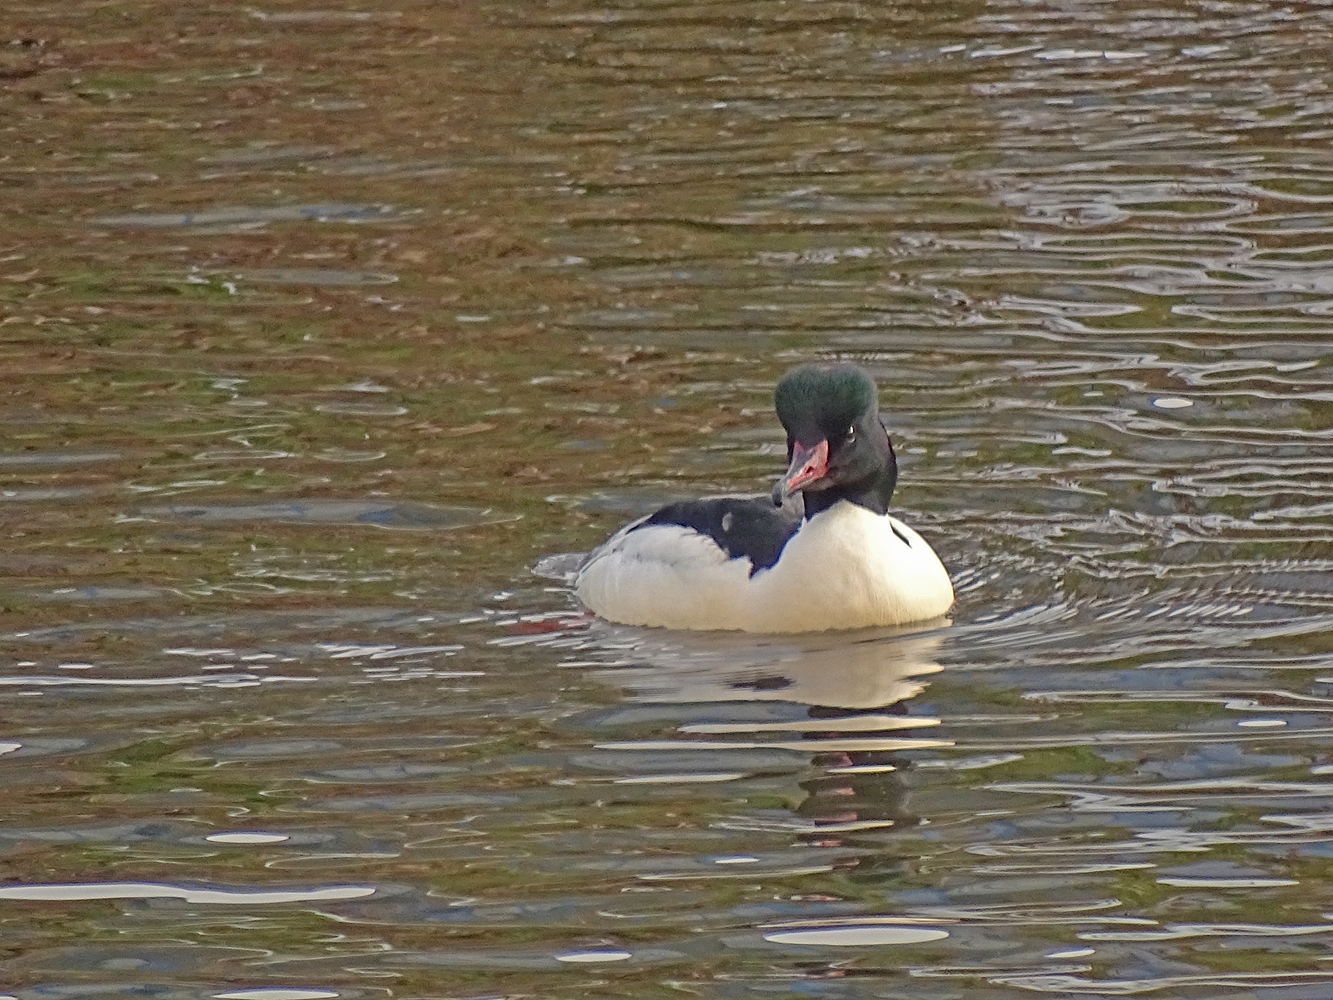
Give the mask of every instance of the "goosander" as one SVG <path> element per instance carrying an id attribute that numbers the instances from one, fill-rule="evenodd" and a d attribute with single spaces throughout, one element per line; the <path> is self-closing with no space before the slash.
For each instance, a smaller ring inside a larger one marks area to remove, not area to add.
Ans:
<path id="1" fill-rule="evenodd" d="M 955 600 L 950 578 L 936 554 L 918 533 L 886 512 L 898 477 L 895 454 L 879 417 L 876 384 L 852 364 L 815 364 L 789 370 L 776 387 L 774 408 L 787 434 L 788 469 L 770 496 L 709 498 L 673 503 L 624 527 L 588 556 L 575 577 L 575 593 L 593 613 L 612 622 L 679 629 L 787 633 L 895 625 L 939 617 Z"/>

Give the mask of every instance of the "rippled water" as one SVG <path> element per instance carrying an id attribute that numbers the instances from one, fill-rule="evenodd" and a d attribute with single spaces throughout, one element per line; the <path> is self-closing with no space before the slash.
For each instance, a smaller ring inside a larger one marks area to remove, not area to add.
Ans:
<path id="1" fill-rule="evenodd" d="M 2 866 L 0 996 L 209 998 L 670 997 L 972 998 L 1059 995 L 1333 999 L 1333 553 L 1333 197 L 1332 9 L 1322 3 L 965 1 L 929 4 L 692 0 L 224 5 L 28 0 L 10 7 L 0 53 L 0 181 L 9 200 L 0 246 L 0 489 Z M 673 497 L 768 488 L 783 459 L 770 389 L 792 363 L 852 358 L 876 374 L 904 473 L 897 502 L 952 569 L 960 600 L 945 628 L 771 639 L 612 627 L 581 615 L 549 556 L 587 548 L 628 517 Z"/>

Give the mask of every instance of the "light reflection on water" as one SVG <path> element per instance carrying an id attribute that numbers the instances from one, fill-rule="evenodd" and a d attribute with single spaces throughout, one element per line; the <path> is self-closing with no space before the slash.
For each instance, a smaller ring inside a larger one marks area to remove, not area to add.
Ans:
<path id="1" fill-rule="evenodd" d="M 1333 996 L 1329 726 L 1333 477 L 1326 354 L 1333 308 L 1333 105 L 1324 75 L 1331 15 L 1320 5 L 952 2 L 925 6 L 557 2 L 460 8 L 403 0 L 391 10 L 322 10 L 296 0 L 261 10 L 27 4 L 0 66 L 23 136 L 0 162 L 14 210 L 0 254 L 3 513 L 0 760 L 6 791 L 0 984 L 15 997 L 242 997 L 812 995 L 831 998 L 1252 993 L 1279 1000 Z M 587 547 L 634 514 L 701 492 L 766 491 L 782 460 L 771 385 L 791 363 L 838 355 L 875 374 L 904 472 L 899 502 L 953 571 L 959 601 L 950 619 L 894 632 L 776 638 L 674 634 L 594 623 L 576 608 L 551 555 Z"/>

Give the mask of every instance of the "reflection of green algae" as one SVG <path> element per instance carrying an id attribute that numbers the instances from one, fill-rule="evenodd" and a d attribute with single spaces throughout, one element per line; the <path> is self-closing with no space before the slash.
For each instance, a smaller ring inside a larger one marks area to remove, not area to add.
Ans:
<path id="1" fill-rule="evenodd" d="M 1111 775 L 1135 773 L 1133 764 L 1108 760 L 1097 748 L 1086 746 L 1072 746 L 1055 748 L 1025 749 L 1021 759 L 998 764 L 985 769 L 983 773 L 988 782 L 1055 780 L 1063 781 L 1092 780 Z M 1116 786 L 1108 785 L 1108 792 L 1113 791 Z M 1099 718 L 1099 726 L 1104 724 Z"/>
<path id="2" fill-rule="evenodd" d="M 116 752 L 113 759 L 118 763 L 130 767 L 155 763 L 174 753 L 179 749 L 178 745 L 170 741 L 158 738 L 152 738 L 132 745 Z"/>
<path id="3" fill-rule="evenodd" d="M 187 743 L 182 740 L 153 738 L 116 751 L 103 773 L 103 779 L 96 793 L 100 797 L 112 797 L 124 795 L 150 795 L 167 793 L 181 787 L 193 787 L 210 797 L 244 804 L 253 812 L 264 812 L 278 805 L 261 784 L 234 780 L 209 768 L 190 768 L 173 759 Z"/>

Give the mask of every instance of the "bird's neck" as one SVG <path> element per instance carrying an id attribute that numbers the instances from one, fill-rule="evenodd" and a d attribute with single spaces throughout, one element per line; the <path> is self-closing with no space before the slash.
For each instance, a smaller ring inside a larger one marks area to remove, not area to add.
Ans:
<path id="1" fill-rule="evenodd" d="M 831 489 L 817 491 L 803 490 L 804 516 L 808 520 L 839 502 L 845 500 L 862 507 L 878 515 L 887 515 L 890 500 L 896 484 L 896 470 L 891 466 L 877 475 L 856 483 L 843 484 Z"/>

